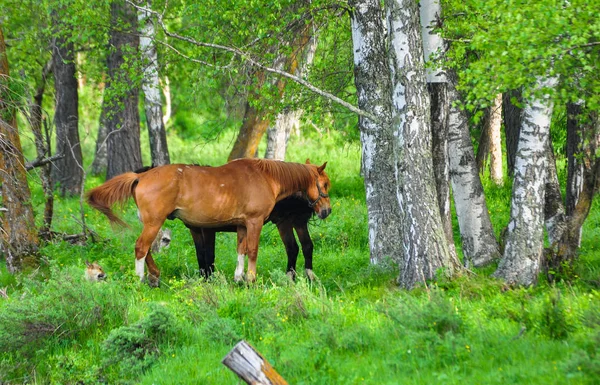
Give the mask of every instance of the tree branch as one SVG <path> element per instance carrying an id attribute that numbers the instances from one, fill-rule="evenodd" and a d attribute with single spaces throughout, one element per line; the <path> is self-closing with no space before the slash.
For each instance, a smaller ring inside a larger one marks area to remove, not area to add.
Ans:
<path id="1" fill-rule="evenodd" d="M 131 5 L 140 11 L 149 13 L 155 16 L 158 23 L 165 34 L 169 37 L 189 43 L 196 46 L 210 48 L 228 52 L 240 57 L 243 60 L 267 72 L 274 73 L 287 78 L 307 88 L 315 93 L 332 101 L 342 106 L 359 115 L 367 118 L 375 122 L 380 122 L 379 118 L 369 112 L 362 110 L 330 93 L 320 89 L 301 78 L 284 71 L 269 67 L 255 60 L 247 53 L 237 48 L 216 44 L 197 41 L 192 37 L 180 35 L 169 31 L 163 21 L 163 15 L 150 9 L 136 5 L 132 0 L 125 0 Z"/>
<path id="2" fill-rule="evenodd" d="M 25 165 L 26 171 L 29 171 L 37 167 L 39 167 L 56 160 L 64 158 L 64 154 L 59 154 L 46 158 L 38 158 L 36 159 L 31 162 L 27 162 Z"/>

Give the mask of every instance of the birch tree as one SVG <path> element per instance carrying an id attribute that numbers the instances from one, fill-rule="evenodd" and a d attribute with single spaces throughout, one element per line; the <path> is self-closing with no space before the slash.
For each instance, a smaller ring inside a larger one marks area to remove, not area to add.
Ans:
<path id="1" fill-rule="evenodd" d="M 500 256 L 498 244 L 494 234 L 481 182 L 475 161 L 474 151 L 469 132 L 467 114 L 455 103 L 450 107 L 449 128 L 449 137 L 448 142 L 450 157 L 450 172 L 454 201 L 461 235 L 463 252 L 465 256 L 463 263 L 467 266 L 472 265 L 477 267 L 486 265 Z M 456 73 L 450 72 L 451 80 L 449 87 L 450 100 L 459 101 L 461 97 L 456 87 Z"/>
<path id="2" fill-rule="evenodd" d="M 392 98 L 392 128 L 397 139 L 397 144 L 395 160 L 398 174 L 397 196 L 399 200 L 401 222 L 400 241 L 404 250 L 399 262 L 400 274 L 398 281 L 401 286 L 411 288 L 427 279 L 433 279 L 438 269 L 445 268 L 447 274 L 451 275 L 458 267 L 458 261 L 451 256 L 443 229 L 436 195 L 431 152 L 430 115 L 430 101 L 426 86 L 421 30 L 418 6 L 413 0 L 386 1 L 386 10 L 388 26 L 390 33 L 390 61 L 393 91 Z"/>
<path id="3" fill-rule="evenodd" d="M 383 12 L 379 0 L 352 1 L 351 23 L 354 58 L 354 70 L 359 108 L 373 113 L 379 119 L 377 120 L 360 115 L 359 121 L 362 149 L 362 166 L 366 195 L 366 201 L 369 221 L 368 226 L 370 254 L 371 263 L 382 263 L 387 256 L 399 260 L 404 253 L 400 241 L 401 218 L 397 190 L 398 170 L 395 161 L 396 154 L 394 133 L 391 124 L 391 108 L 392 86 L 390 69 L 388 61 L 383 22 Z"/>
<path id="4" fill-rule="evenodd" d="M 444 231 L 448 243 L 449 251 L 454 258 L 456 258 L 456 251 L 453 234 L 450 199 L 450 185 L 448 143 L 448 127 L 449 109 L 448 88 L 446 74 L 439 64 L 427 68 L 426 75 L 431 102 L 432 160 L 436 185 L 437 199 Z M 426 63 L 434 60 L 445 52 L 445 45 L 441 36 L 435 31 L 441 16 L 441 8 L 439 0 L 425 0 L 420 2 L 420 17 L 422 28 L 424 58 Z"/>
<path id="5" fill-rule="evenodd" d="M 545 185 L 547 177 L 547 153 L 549 137 L 549 131 L 553 105 L 549 95 L 545 93 L 540 96 L 530 96 L 525 102 L 522 118 L 522 123 L 516 156 L 510 218 L 504 254 L 494 275 L 505 280 L 510 284 L 531 285 L 536 283 L 542 257 L 544 234 L 543 229 L 544 213 Z M 536 86 L 538 91 L 550 89 L 556 84 L 556 78 L 538 78 Z"/>
<path id="6" fill-rule="evenodd" d="M 163 120 L 161 91 L 158 73 L 159 73 L 158 58 L 155 45 L 153 40 L 156 35 L 154 25 L 149 13 L 138 8 L 138 20 L 141 28 L 140 47 L 142 58 L 143 72 L 142 89 L 144 93 L 144 103 L 149 136 L 152 164 L 158 166 L 169 164 L 170 160 L 167 143 L 166 133 Z M 146 8 L 151 9 L 151 1 L 147 0 L 145 6 Z"/>

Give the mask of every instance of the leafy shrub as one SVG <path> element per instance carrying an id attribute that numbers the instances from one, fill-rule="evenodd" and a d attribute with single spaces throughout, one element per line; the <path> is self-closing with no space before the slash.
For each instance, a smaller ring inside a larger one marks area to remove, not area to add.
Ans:
<path id="1" fill-rule="evenodd" d="M 549 295 L 542 310 L 541 321 L 541 329 L 542 333 L 553 339 L 559 340 L 566 339 L 572 327 L 568 322 L 565 312 L 564 306 L 560 296 L 560 292 L 556 292 Z"/>
<path id="2" fill-rule="evenodd" d="M 11 292 L 9 298 L 0 301 L 0 372 L 10 378 L 17 375 L 26 377 L 35 368 L 47 353 L 52 350 L 71 343 L 88 339 L 99 329 L 111 327 L 113 323 L 124 318 L 127 311 L 127 297 L 114 292 L 114 287 L 109 284 L 96 284 L 85 281 L 82 276 L 81 270 L 77 268 L 77 274 L 52 268 L 49 279 L 45 281 L 38 281 L 33 277 L 25 278 L 23 285 L 28 289 L 22 292 Z M 4 379 L 0 375 L 0 382 Z"/>
<path id="3" fill-rule="evenodd" d="M 176 323 L 173 317 L 165 307 L 151 303 L 151 309 L 147 316 L 133 325 L 123 326 L 111 331 L 103 345 L 103 349 L 105 353 L 105 366 L 119 364 L 122 371 L 133 373 L 146 369 L 152 365 L 160 353 L 160 344 L 176 334 Z"/>
<path id="4" fill-rule="evenodd" d="M 232 345 L 239 341 L 242 337 L 242 336 L 239 330 L 239 322 L 233 319 L 229 318 L 214 317 L 206 320 L 201 327 L 201 334 L 203 335 L 212 342 L 228 345 Z"/>

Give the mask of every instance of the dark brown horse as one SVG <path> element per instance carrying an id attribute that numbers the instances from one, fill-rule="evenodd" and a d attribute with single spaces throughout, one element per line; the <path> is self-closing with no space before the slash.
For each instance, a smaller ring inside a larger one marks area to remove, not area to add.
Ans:
<path id="1" fill-rule="evenodd" d="M 244 256 L 248 254 L 248 266 L 247 281 L 254 281 L 256 276 L 256 264 L 259 238 L 262 227 L 277 202 L 299 192 L 306 196 L 313 210 L 322 220 L 330 214 L 331 208 L 328 193 L 330 182 L 325 170 L 326 163 L 318 167 L 309 163 L 304 164 L 258 159 L 239 159 L 218 167 L 207 167 L 178 164 L 157 167 L 140 174 L 130 172 L 115 177 L 87 193 L 87 200 L 90 205 L 105 214 L 112 223 L 126 224 L 111 211 L 112 204 L 134 197 L 144 227 L 135 246 L 136 272 L 142 281 L 144 277 L 144 262 L 148 267 L 150 285 L 157 285 L 160 273 L 150 253 L 150 245 L 166 219 L 180 218 L 189 228 L 216 228 L 235 225 L 238 237 L 238 262 L 235 274 L 235 281 L 242 281 L 244 273 Z"/>
<path id="2" fill-rule="evenodd" d="M 302 194 L 295 194 L 276 203 L 266 222 L 271 222 L 276 225 L 286 250 L 287 258 L 287 273 L 294 279 L 296 275 L 296 263 L 299 252 L 299 248 L 294 235 L 295 230 L 301 245 L 305 263 L 305 272 L 310 281 L 315 278 L 312 265 L 313 251 L 313 245 L 308 228 L 308 223 L 314 212 L 310 204 Z M 193 238 L 199 267 L 201 274 L 208 278 L 214 270 L 215 252 L 215 238 L 216 232 L 236 232 L 236 226 L 228 226 L 217 228 L 196 228 L 188 226 Z"/>

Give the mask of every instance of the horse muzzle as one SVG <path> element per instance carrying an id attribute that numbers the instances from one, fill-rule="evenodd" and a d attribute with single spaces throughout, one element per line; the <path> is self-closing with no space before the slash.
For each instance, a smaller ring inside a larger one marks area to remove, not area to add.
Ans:
<path id="1" fill-rule="evenodd" d="M 331 213 L 331 208 L 329 207 L 325 208 L 321 208 L 317 215 L 320 219 L 324 219 L 330 215 Z"/>

